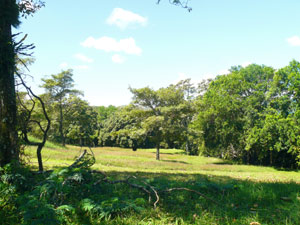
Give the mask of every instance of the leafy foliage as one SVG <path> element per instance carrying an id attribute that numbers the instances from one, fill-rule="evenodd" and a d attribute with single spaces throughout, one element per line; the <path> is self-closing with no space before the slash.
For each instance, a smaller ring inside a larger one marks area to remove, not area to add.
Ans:
<path id="1" fill-rule="evenodd" d="M 60 141 L 64 147 L 65 143 L 65 126 L 64 126 L 66 122 L 64 117 L 67 110 L 67 103 L 66 103 L 68 99 L 71 95 L 79 95 L 83 93 L 78 90 L 74 89 L 73 71 L 71 70 L 65 70 L 67 71 L 63 71 L 60 73 L 55 75 L 55 74 L 51 75 L 51 78 L 47 79 L 42 79 L 43 83 L 41 87 L 45 88 L 46 92 L 49 96 L 49 99 L 52 104 L 52 106 L 58 113 L 57 118 L 56 116 L 58 123 L 58 130 Z"/>
<path id="2" fill-rule="evenodd" d="M 132 147 L 134 150 L 138 147 L 157 147 L 157 159 L 159 159 L 159 149 L 162 147 L 176 147 L 180 148 L 184 142 L 188 142 L 190 133 L 189 124 L 193 118 L 194 110 L 194 105 L 191 100 L 195 90 L 189 80 L 185 80 L 175 85 L 171 85 L 166 88 L 161 88 L 158 90 L 154 90 L 148 87 L 139 89 L 129 89 L 133 94 L 133 100 L 131 105 L 121 108 L 108 118 L 103 125 L 103 128 L 100 132 L 100 142 L 104 145 L 128 147 Z"/>
<path id="3" fill-rule="evenodd" d="M 139 173 L 147 183 L 160 190 L 182 186 L 199 191 L 218 201 L 215 203 L 192 192 L 178 191 L 161 193 L 160 205 L 155 211 L 144 194 L 123 184 L 112 185 L 101 181 L 102 175 L 88 169 L 72 168 L 63 168 L 42 174 L 37 174 L 25 168 L 8 165 L 0 170 L 0 215 L 2 224 L 135 224 L 140 223 L 149 224 L 168 224 L 172 223 L 189 224 L 249 224 L 255 220 L 263 224 L 298 224 L 300 220 L 299 213 L 300 206 L 298 198 L 299 184 L 294 183 L 253 182 L 249 180 L 230 179 L 226 176 L 209 176 L 197 174 L 163 174 Z M 111 179 L 122 178 L 131 174 L 112 172 Z"/>
<path id="4" fill-rule="evenodd" d="M 297 167 L 297 163 L 299 155 L 299 138 L 300 138 L 298 117 L 299 99 L 299 63 L 293 60 L 288 67 L 283 68 L 276 72 L 272 68 L 264 66 L 252 65 L 245 68 L 239 67 L 233 67 L 230 74 L 217 77 L 210 85 L 207 91 L 202 98 L 198 101 L 199 113 L 195 126 L 202 131 L 203 145 L 202 153 L 230 159 L 235 159 L 243 162 L 255 164 L 273 165 L 281 167 Z"/>
<path id="5" fill-rule="evenodd" d="M 7 215 L 3 224 L 12 222 L 26 224 L 48 224 L 77 223 L 82 220 L 90 220 L 108 218 L 114 217 L 118 215 L 133 211 L 143 210 L 143 208 L 137 205 L 134 200 L 127 199 L 122 196 L 108 196 L 104 193 L 98 191 L 110 192 L 106 184 L 100 185 L 93 185 L 100 178 L 94 175 L 87 169 L 74 168 L 74 169 L 67 168 L 54 171 L 49 174 L 33 175 L 30 171 L 15 167 L 8 164 L 1 172 L 0 198 L 1 216 Z M 9 213 L 16 213 L 15 215 Z"/>

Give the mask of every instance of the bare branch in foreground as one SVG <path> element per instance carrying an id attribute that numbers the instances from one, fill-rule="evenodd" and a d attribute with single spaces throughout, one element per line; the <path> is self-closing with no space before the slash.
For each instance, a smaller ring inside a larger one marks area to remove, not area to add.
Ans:
<path id="1" fill-rule="evenodd" d="M 103 182 L 114 185 L 117 184 L 125 184 L 131 187 L 139 190 L 145 193 L 149 196 L 149 204 L 151 201 L 151 194 L 154 194 L 156 199 L 154 203 L 153 204 L 154 208 L 156 208 L 158 203 L 159 203 L 160 199 L 159 193 L 163 193 L 175 191 L 185 191 L 192 192 L 206 199 L 207 200 L 219 205 L 219 203 L 203 194 L 201 192 L 191 189 L 183 187 L 171 188 L 163 190 L 159 190 L 152 186 L 148 183 L 142 180 L 140 180 L 135 176 L 130 176 L 125 179 L 119 180 L 112 180 L 108 179 L 108 177 L 104 172 L 96 170 L 91 170 L 91 173 L 101 174 L 104 177 L 93 183 L 93 185 L 97 185 Z M 76 160 L 69 168 L 80 167 L 80 165 L 84 165 L 85 157 L 87 157 L 87 150 L 84 150 L 81 154 Z M 139 182 L 143 183 L 145 186 L 130 182 L 132 179 L 136 180 Z M 94 157 L 94 155 L 91 156 Z"/>

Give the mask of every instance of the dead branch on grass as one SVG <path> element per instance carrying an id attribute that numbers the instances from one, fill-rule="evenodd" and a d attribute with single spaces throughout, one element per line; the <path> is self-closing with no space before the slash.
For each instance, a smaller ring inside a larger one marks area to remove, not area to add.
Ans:
<path id="1" fill-rule="evenodd" d="M 143 192 L 148 195 L 149 199 L 149 204 L 151 201 L 151 194 L 153 194 L 156 198 L 154 203 L 153 204 L 154 208 L 156 208 L 158 203 L 159 203 L 160 199 L 159 193 L 163 193 L 177 191 L 185 191 L 194 193 L 206 199 L 207 200 L 219 205 L 219 203 L 200 192 L 195 190 L 184 187 L 181 187 L 171 188 L 163 190 L 159 190 L 152 186 L 148 183 L 144 181 L 139 179 L 135 176 L 130 176 L 124 179 L 118 180 L 110 180 L 106 174 L 104 172 L 96 170 L 91 170 L 91 173 L 101 174 L 104 177 L 93 183 L 93 185 L 97 185 L 103 182 L 114 185 L 117 184 L 125 184 L 131 187 L 132 188 L 137 189 Z M 81 167 L 83 165 L 91 165 L 91 161 L 95 163 L 94 153 L 88 155 L 87 150 L 84 150 L 76 160 L 69 168 Z M 135 179 L 139 182 L 144 184 L 144 186 L 129 181 Z M 94 159 L 92 160 L 90 159 L 91 155 Z M 88 160 L 88 163 L 84 162 Z M 90 151 L 92 152 L 91 148 Z"/>
<path id="2" fill-rule="evenodd" d="M 207 200 L 211 201 L 218 205 L 219 205 L 219 203 L 203 194 L 198 191 L 191 189 L 190 189 L 183 187 L 180 187 L 176 188 L 172 188 L 160 191 L 161 192 L 165 192 L 180 191 L 182 190 L 195 193 L 199 195 Z"/>

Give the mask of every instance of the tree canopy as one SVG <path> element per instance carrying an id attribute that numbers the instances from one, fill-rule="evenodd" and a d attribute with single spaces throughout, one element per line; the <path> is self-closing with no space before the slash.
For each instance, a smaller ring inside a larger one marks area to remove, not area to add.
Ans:
<path id="1" fill-rule="evenodd" d="M 77 95 L 82 94 L 81 92 L 75 89 L 73 89 L 74 85 L 73 74 L 72 70 L 65 70 L 67 71 L 63 71 L 60 73 L 55 75 L 51 75 L 51 78 L 47 79 L 42 79 L 43 85 L 42 83 L 42 87 L 46 90 L 46 92 L 50 97 L 50 101 L 57 103 L 53 106 L 58 109 L 59 114 L 58 117 L 60 140 L 63 146 L 65 146 L 65 131 L 64 126 L 65 120 L 64 115 L 67 110 L 68 107 L 67 100 L 71 95 Z M 71 107 L 73 106 L 68 106 Z"/>

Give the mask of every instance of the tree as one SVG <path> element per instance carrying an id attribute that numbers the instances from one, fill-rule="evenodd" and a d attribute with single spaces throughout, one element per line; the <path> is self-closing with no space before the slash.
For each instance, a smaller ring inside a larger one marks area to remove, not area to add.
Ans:
<path id="1" fill-rule="evenodd" d="M 139 147 L 156 147 L 156 159 L 160 160 L 160 147 L 182 147 L 182 143 L 186 141 L 187 132 L 185 132 L 187 124 L 190 121 L 186 118 L 191 118 L 194 112 L 192 109 L 191 104 L 187 104 L 185 92 L 187 89 L 181 84 L 176 85 L 171 85 L 166 88 L 161 88 L 158 90 L 154 90 L 148 87 L 137 89 L 130 88 L 130 90 L 133 94 L 133 100 L 131 104 L 127 106 L 119 108 L 114 114 L 104 121 L 103 126 L 100 132 L 99 139 L 100 144 L 112 146 L 131 147 L 135 151 Z"/>
<path id="2" fill-rule="evenodd" d="M 140 124 L 143 119 L 143 111 L 140 115 L 138 109 L 137 111 L 133 105 L 127 105 L 129 106 L 120 107 L 101 122 L 101 127 L 99 135 L 99 144 L 103 146 L 111 146 L 130 147 L 136 150 L 137 144 L 139 144 L 139 147 L 147 147 L 152 146 L 147 139 L 142 139 L 142 135 L 137 135 L 136 131 L 138 124 Z"/>
<path id="3" fill-rule="evenodd" d="M 60 142 L 61 142 L 64 147 L 65 145 L 64 123 L 64 108 L 66 105 L 66 100 L 67 98 L 70 94 L 75 95 L 82 94 L 81 92 L 75 89 L 73 89 L 74 85 L 74 81 L 72 77 L 73 75 L 72 70 L 65 70 L 67 71 L 63 71 L 60 73 L 55 75 L 51 75 L 51 78 L 47 79 L 42 79 L 43 83 L 42 87 L 47 91 L 45 92 L 49 94 L 53 102 L 54 104 L 55 102 L 59 113 L 58 119 L 59 125 Z"/>
<path id="4" fill-rule="evenodd" d="M 161 88 L 156 91 L 148 87 L 137 89 L 130 88 L 130 90 L 134 96 L 132 104 L 134 105 L 143 119 L 138 125 L 134 131 L 137 134 L 141 134 L 148 137 L 152 141 L 155 143 L 156 151 L 156 159 L 160 161 L 160 150 L 162 142 L 165 142 L 165 144 L 173 144 L 177 142 L 182 136 L 182 130 L 185 125 L 186 124 L 181 122 L 187 117 L 185 113 L 189 111 L 189 106 L 185 104 L 184 93 L 184 89 L 178 87 L 171 85 L 166 88 Z"/>
<path id="5" fill-rule="evenodd" d="M 39 168 L 39 171 L 43 171 L 43 165 L 42 156 L 41 152 L 45 144 L 48 137 L 48 130 L 49 132 L 51 122 L 48 116 L 46 109 L 45 104 L 41 98 L 35 94 L 33 92 L 30 87 L 26 85 L 21 75 L 22 74 L 17 73 L 19 79 L 20 79 L 21 83 L 26 89 L 27 93 L 21 93 L 17 92 L 19 105 L 18 110 L 22 112 L 18 114 L 19 123 L 18 124 L 20 128 L 20 132 L 26 144 L 34 145 L 37 146 L 37 156 Z M 37 142 L 31 141 L 29 140 L 28 135 L 34 123 L 37 126 L 40 132 L 42 132 L 42 136 L 41 141 Z M 35 110 L 37 104 L 41 109 L 42 113 L 36 113 Z M 27 100 L 26 97 L 29 97 L 30 100 Z"/>
<path id="6" fill-rule="evenodd" d="M 275 73 L 273 81 L 270 83 L 267 95 L 267 106 L 265 110 L 261 111 L 260 115 L 256 121 L 247 138 L 246 150 L 252 153 L 253 151 L 257 152 L 259 159 L 263 164 L 287 167 L 296 167 L 299 163 L 300 147 L 299 149 L 300 137 L 300 122 L 299 118 L 300 113 L 299 109 L 300 103 L 300 63 L 294 60 L 289 65 L 279 70 Z"/>
<path id="7" fill-rule="evenodd" d="M 196 112 L 195 107 L 195 100 L 197 95 L 197 90 L 194 84 L 191 83 L 191 79 L 184 79 L 186 80 L 182 80 L 175 85 L 175 89 L 176 88 L 182 91 L 184 95 L 184 109 L 182 112 L 182 120 L 181 118 L 183 129 L 182 129 L 184 140 L 185 138 L 185 148 L 187 155 L 194 154 L 198 151 L 191 151 L 191 147 L 190 138 L 192 133 L 189 127 L 193 119 Z"/>
<path id="8" fill-rule="evenodd" d="M 18 160 L 19 155 L 18 136 L 16 128 L 17 124 L 16 111 L 17 111 L 16 102 L 15 84 L 14 75 L 16 62 L 15 62 L 17 51 L 26 51 L 26 46 L 18 49 L 18 43 L 14 43 L 12 32 L 12 26 L 16 28 L 20 25 L 19 14 L 26 16 L 30 15 L 43 6 L 43 2 L 39 1 L 35 2 L 31 0 L 25 0 L 16 2 L 16 0 L 2 0 L 0 3 L 0 167 L 14 160 Z"/>
<path id="9" fill-rule="evenodd" d="M 18 160 L 18 137 L 16 127 L 16 120 L 17 122 L 16 113 L 16 104 L 15 85 L 14 81 L 15 61 L 15 55 L 11 28 L 12 26 L 16 27 L 20 24 L 19 19 L 19 11 L 15 0 L 2 0 L 0 4 L 0 167 L 14 160 Z"/>
<path id="10" fill-rule="evenodd" d="M 117 107 L 116 107 L 112 105 L 107 106 L 109 107 L 101 106 L 96 106 L 94 107 L 98 114 L 98 122 L 101 123 L 105 120 L 116 111 L 117 111 Z"/>
<path id="11" fill-rule="evenodd" d="M 95 145 L 98 145 L 99 143 L 99 138 L 101 130 L 105 126 L 105 122 L 116 110 L 117 112 L 117 107 L 110 105 L 108 107 L 102 106 L 94 106 L 94 108 L 97 113 L 97 132 L 96 132 L 94 141 Z"/>
<path id="12" fill-rule="evenodd" d="M 254 122 L 259 118 L 259 113 L 263 111 L 267 106 L 267 102 L 266 98 L 269 86 L 275 71 L 270 67 L 255 65 L 251 65 L 245 68 L 239 67 L 232 68 L 231 73 L 227 75 L 218 76 L 215 80 L 211 82 L 207 91 L 204 95 L 198 102 L 198 120 L 195 122 L 202 133 L 203 145 L 205 146 L 203 152 L 209 155 L 233 159 L 242 159 L 245 153 L 245 139 L 249 131 L 253 126 Z"/>
<path id="13" fill-rule="evenodd" d="M 74 144 L 78 144 L 81 146 L 86 146 L 86 145 L 90 146 L 93 144 L 94 136 L 96 135 L 97 127 L 97 113 L 94 108 L 88 105 L 88 102 L 85 101 L 76 96 L 70 96 L 67 101 L 67 103 L 69 110 L 65 114 L 65 120 L 67 125 L 65 129 L 66 136 L 68 139 L 68 143 Z"/>
<path id="14" fill-rule="evenodd" d="M 186 9 L 190 12 L 192 9 L 193 8 L 189 7 L 188 2 L 189 4 L 189 0 L 169 0 L 169 3 L 177 6 L 181 6 L 181 7 Z M 162 0 L 157 0 L 157 4 L 159 4 L 161 1 Z"/>

